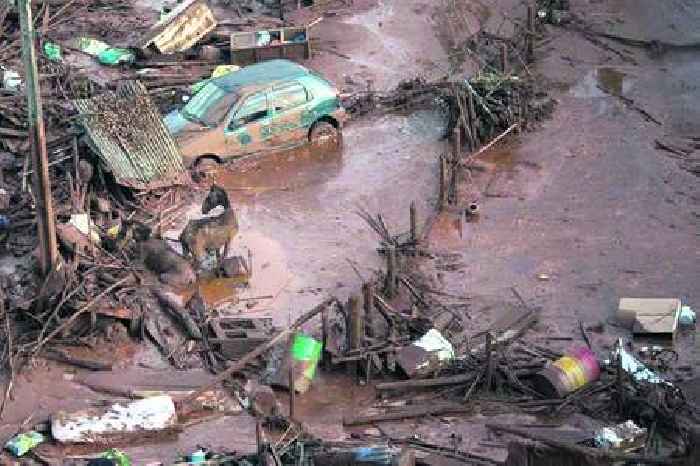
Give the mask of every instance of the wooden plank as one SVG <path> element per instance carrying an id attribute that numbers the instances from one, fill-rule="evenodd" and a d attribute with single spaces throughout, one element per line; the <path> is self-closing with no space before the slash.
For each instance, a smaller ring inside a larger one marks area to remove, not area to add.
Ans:
<path id="1" fill-rule="evenodd" d="M 400 411 L 376 415 L 359 416 L 347 418 L 343 420 L 344 425 L 349 426 L 368 424 L 376 422 L 399 420 L 418 417 L 422 417 L 430 415 L 441 415 L 451 413 L 467 413 L 472 411 L 472 408 L 454 404 L 438 404 L 434 405 L 430 405 L 414 407 Z"/>
<path id="2" fill-rule="evenodd" d="M 8 137 L 14 137 L 25 138 L 29 136 L 28 132 L 24 130 L 20 130 L 9 128 L 0 127 L 0 135 Z"/>
<path id="3" fill-rule="evenodd" d="M 465 384 L 473 380 L 475 376 L 471 374 L 467 375 L 461 375 L 433 378 L 434 379 L 412 380 L 380 383 L 375 386 L 376 390 L 380 391 L 391 390 L 397 390 L 411 388 L 421 388 L 454 385 Z"/>

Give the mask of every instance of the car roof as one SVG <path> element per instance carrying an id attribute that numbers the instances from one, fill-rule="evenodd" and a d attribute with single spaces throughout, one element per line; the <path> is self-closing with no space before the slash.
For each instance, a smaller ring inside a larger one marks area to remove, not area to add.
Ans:
<path id="1" fill-rule="evenodd" d="M 237 71 L 215 79 L 212 82 L 227 92 L 233 92 L 243 87 L 252 86 L 259 86 L 283 80 L 295 79 L 310 74 L 308 69 L 298 64 L 288 60 L 281 59 L 277 59 L 259 63 L 242 68 Z"/>

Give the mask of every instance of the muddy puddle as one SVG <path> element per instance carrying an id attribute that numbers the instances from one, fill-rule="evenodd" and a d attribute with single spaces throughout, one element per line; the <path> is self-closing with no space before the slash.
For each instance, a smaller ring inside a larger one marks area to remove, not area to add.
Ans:
<path id="1" fill-rule="evenodd" d="M 218 170 L 213 173 L 213 181 L 227 190 L 232 198 L 253 197 L 262 193 L 277 191 L 290 191 L 304 187 L 319 181 L 332 175 L 341 169 L 342 161 L 342 146 L 333 144 L 307 145 L 262 156 L 254 161 L 242 161 Z"/>
<path id="2" fill-rule="evenodd" d="M 624 95 L 630 92 L 636 79 L 631 75 L 619 69 L 610 67 L 601 67 L 592 70 L 585 75 L 581 82 L 572 89 L 572 94 L 578 98 L 597 98 L 608 97 L 611 95 Z"/>

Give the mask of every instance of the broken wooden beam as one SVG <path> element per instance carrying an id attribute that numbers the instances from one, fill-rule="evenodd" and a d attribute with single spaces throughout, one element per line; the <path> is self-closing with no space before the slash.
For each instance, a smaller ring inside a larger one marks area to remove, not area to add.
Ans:
<path id="1" fill-rule="evenodd" d="M 453 385 L 464 384 L 468 383 L 476 377 L 471 374 L 462 374 L 462 375 L 439 377 L 431 379 L 409 380 L 404 381 L 380 383 L 375 386 L 376 390 L 381 391 L 433 387 Z"/>
<path id="2" fill-rule="evenodd" d="M 603 459 L 610 461 L 632 462 L 646 464 L 682 465 L 686 464 L 684 458 L 676 458 L 657 456 L 651 456 L 631 454 L 624 454 L 609 450 L 581 446 L 572 442 L 568 442 L 556 439 L 550 435 L 534 432 L 527 429 L 513 427 L 501 424 L 486 424 L 486 428 L 499 432 L 503 432 L 519 436 L 540 442 L 551 447 L 557 448 L 590 458 Z"/>
<path id="3" fill-rule="evenodd" d="M 387 297 L 391 299 L 396 296 L 397 274 L 397 255 L 395 247 L 392 246 L 387 249 L 387 268 L 385 288 L 385 293 Z"/>
<path id="4" fill-rule="evenodd" d="M 54 349 L 45 352 L 44 357 L 48 359 L 90 370 L 97 371 L 111 371 L 113 366 L 112 362 L 107 362 L 91 359 L 80 358 L 66 353 L 58 349 Z"/>
<path id="5" fill-rule="evenodd" d="M 202 338 L 202 334 L 200 328 L 190 315 L 188 310 L 177 301 L 177 296 L 170 292 L 166 292 L 157 288 L 153 288 L 152 291 L 160 303 L 174 318 L 179 323 L 183 326 L 187 333 L 192 339 L 201 340 Z"/>
<path id="6" fill-rule="evenodd" d="M 432 405 L 413 407 L 400 411 L 382 414 L 374 415 L 359 416 L 344 418 L 343 423 L 346 426 L 352 426 L 368 424 L 378 422 L 399 420 L 418 417 L 422 417 L 432 415 L 440 415 L 452 413 L 467 413 L 472 411 L 472 409 L 461 405 L 451 404 L 437 404 Z"/>

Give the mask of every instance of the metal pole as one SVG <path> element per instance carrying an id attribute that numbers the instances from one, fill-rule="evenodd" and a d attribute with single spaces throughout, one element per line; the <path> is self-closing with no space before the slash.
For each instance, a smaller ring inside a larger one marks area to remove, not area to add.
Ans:
<path id="1" fill-rule="evenodd" d="M 22 51 L 26 77 L 26 89 L 27 95 L 29 136 L 31 140 L 31 150 L 33 170 L 33 188 L 36 206 L 38 233 L 40 252 L 40 266 L 43 274 L 48 274 L 55 265 L 57 260 L 57 247 L 55 225 L 48 168 L 48 160 L 42 103 L 40 95 L 33 26 L 31 4 L 31 0 L 18 0 L 17 5 L 20 19 L 22 39 Z"/>

